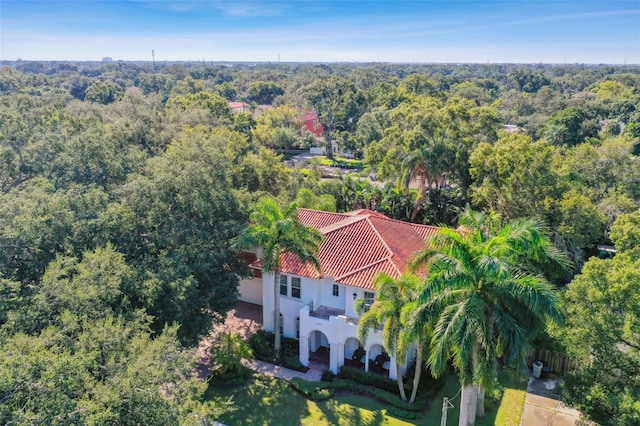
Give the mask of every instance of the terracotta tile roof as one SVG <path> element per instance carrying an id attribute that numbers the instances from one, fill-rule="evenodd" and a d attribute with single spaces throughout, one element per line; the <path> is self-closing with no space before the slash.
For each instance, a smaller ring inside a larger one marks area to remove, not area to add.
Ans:
<path id="1" fill-rule="evenodd" d="M 380 272 L 385 272 L 395 278 L 405 271 L 412 256 L 418 251 L 424 248 L 425 242 L 437 231 L 436 227 L 408 223 L 390 219 L 378 212 L 367 210 L 360 210 L 344 213 L 333 213 L 300 208 L 298 213 L 299 219 L 304 225 L 316 228 L 325 236 L 318 255 L 321 265 L 320 274 L 310 265 L 301 263 L 296 256 L 286 252 L 281 258 L 281 269 L 283 273 L 319 278 L 323 276 L 333 277 L 336 282 L 365 289 L 373 289 L 373 277 Z M 253 267 L 261 267 L 261 259 L 253 263 Z"/>
<path id="2" fill-rule="evenodd" d="M 345 214 L 320 211 L 308 209 L 300 208 L 298 211 L 298 217 L 301 223 L 302 223 L 306 226 L 315 227 L 313 228 L 319 229 L 325 226 L 344 220 L 346 216 Z"/>
<path id="3" fill-rule="evenodd" d="M 238 256 L 248 265 L 252 272 L 254 277 L 258 278 L 262 278 L 262 273 L 261 269 L 254 266 L 257 260 L 257 256 L 253 253 L 244 251 L 239 251 Z"/>

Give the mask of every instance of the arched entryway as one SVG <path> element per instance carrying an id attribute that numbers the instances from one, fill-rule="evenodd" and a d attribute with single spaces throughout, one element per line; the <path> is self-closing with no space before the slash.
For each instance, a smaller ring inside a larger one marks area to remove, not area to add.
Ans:
<path id="1" fill-rule="evenodd" d="M 354 368 L 358 368 L 364 370 L 366 361 L 365 357 L 366 353 L 363 347 L 360 342 L 357 338 L 350 337 L 345 341 L 344 346 L 344 365 Z"/>
<path id="2" fill-rule="evenodd" d="M 385 351 L 383 345 L 375 344 L 370 346 L 367 352 L 368 371 L 388 377 L 390 368 L 390 358 L 389 354 Z"/>
<path id="3" fill-rule="evenodd" d="M 329 368 L 330 358 L 330 345 L 326 335 L 320 331 L 311 331 L 308 338 L 309 350 L 309 359 L 311 364 L 318 368 L 325 370 Z"/>

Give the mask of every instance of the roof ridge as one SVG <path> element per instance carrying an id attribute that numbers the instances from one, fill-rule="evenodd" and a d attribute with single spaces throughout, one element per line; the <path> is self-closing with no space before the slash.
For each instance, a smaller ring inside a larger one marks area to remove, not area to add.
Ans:
<path id="1" fill-rule="evenodd" d="M 403 222 L 409 224 L 412 226 L 425 228 L 440 229 L 441 229 L 441 227 L 433 225 L 419 224 L 415 223 Z M 395 219 L 390 219 L 393 220 Z"/>
<path id="2" fill-rule="evenodd" d="M 357 222 L 368 219 L 366 216 L 346 216 L 343 220 L 330 224 L 318 229 L 318 231 L 325 235 L 342 228 Z"/>
<path id="3" fill-rule="evenodd" d="M 348 216 L 347 214 L 343 213 L 333 212 L 321 210 L 300 207 L 298 210 L 302 210 L 312 212 L 316 212 L 325 214 L 329 215 L 344 216 Z"/>
<path id="4" fill-rule="evenodd" d="M 374 224 L 370 221 L 370 217 L 369 216 L 365 216 L 365 217 L 367 221 L 386 249 L 389 254 L 388 258 L 392 257 L 394 253 L 388 245 L 384 238 L 382 236 L 378 231 Z"/>
<path id="5" fill-rule="evenodd" d="M 398 223 L 412 227 L 419 227 L 432 228 L 437 229 L 438 227 L 433 225 L 417 224 L 419 223 L 408 222 L 396 219 L 391 218 L 381 213 L 373 211 L 376 215 L 370 215 L 372 216 L 379 219 L 388 221 Z"/>
<path id="6" fill-rule="evenodd" d="M 389 259 L 389 261 L 396 270 L 397 271 L 399 276 L 402 275 L 402 271 L 400 269 L 397 265 L 396 262 L 393 261 L 393 257 L 392 255 Z"/>
<path id="7" fill-rule="evenodd" d="M 377 260 L 374 262 L 370 263 L 355 270 L 351 270 L 344 274 L 335 278 L 336 281 L 339 280 L 343 279 L 358 273 L 362 271 L 370 268 L 378 264 L 388 261 L 394 266 L 397 271 L 398 269 L 395 264 L 391 261 L 390 257 L 386 257 Z"/>

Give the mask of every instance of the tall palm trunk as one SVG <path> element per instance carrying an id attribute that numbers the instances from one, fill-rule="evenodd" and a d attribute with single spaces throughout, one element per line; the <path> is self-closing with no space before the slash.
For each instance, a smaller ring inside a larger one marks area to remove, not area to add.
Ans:
<path id="1" fill-rule="evenodd" d="M 420 340 L 417 341 L 416 365 L 413 382 L 413 386 L 411 396 L 409 402 L 412 403 L 414 402 L 417 394 L 417 391 L 420 380 L 422 367 L 423 349 L 422 344 Z"/>
<path id="2" fill-rule="evenodd" d="M 281 274 L 279 268 L 276 268 L 274 275 L 274 334 L 275 338 L 274 343 L 274 349 L 276 357 L 279 358 L 280 354 L 281 346 L 280 321 L 280 309 L 279 286 L 280 278 Z"/>
<path id="3" fill-rule="evenodd" d="M 402 374 L 401 370 L 401 366 L 397 358 L 396 359 L 396 365 L 397 381 L 399 389 L 399 392 L 402 400 L 405 401 L 407 400 L 405 391 L 404 386 Z"/>
<path id="4" fill-rule="evenodd" d="M 485 415 L 485 409 L 484 405 L 485 395 L 485 388 L 481 386 L 479 386 L 478 393 L 478 398 L 476 410 L 476 417 L 484 417 Z"/>
<path id="5" fill-rule="evenodd" d="M 474 384 L 462 387 L 460 409 L 459 426 L 471 426 L 475 425 L 475 421 L 477 408 L 478 394 L 478 386 Z"/>

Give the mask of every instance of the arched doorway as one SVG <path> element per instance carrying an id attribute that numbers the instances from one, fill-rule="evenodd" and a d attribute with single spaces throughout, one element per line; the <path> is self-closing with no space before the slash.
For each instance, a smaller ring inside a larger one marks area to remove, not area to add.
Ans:
<path id="1" fill-rule="evenodd" d="M 308 338 L 309 350 L 309 359 L 311 364 L 318 368 L 325 370 L 329 368 L 330 358 L 330 345 L 326 335 L 320 331 L 311 331 Z"/>
<path id="2" fill-rule="evenodd" d="M 383 346 L 378 344 L 373 344 L 367 352 L 368 371 L 388 377 L 390 368 L 390 357 L 388 353 L 386 353 Z"/>
<path id="3" fill-rule="evenodd" d="M 365 364 L 365 351 L 360 342 L 357 338 L 350 337 L 345 341 L 344 348 L 344 365 L 354 368 L 358 368 L 364 370 Z"/>

